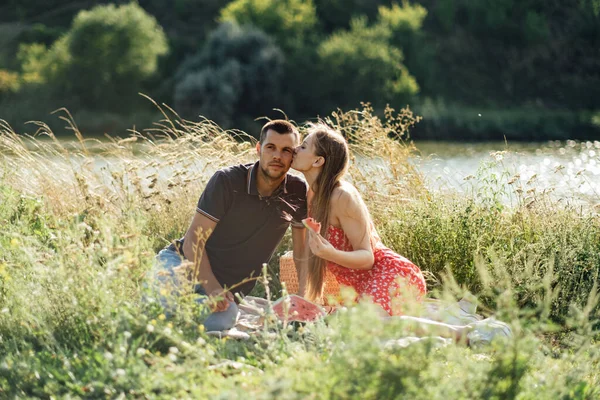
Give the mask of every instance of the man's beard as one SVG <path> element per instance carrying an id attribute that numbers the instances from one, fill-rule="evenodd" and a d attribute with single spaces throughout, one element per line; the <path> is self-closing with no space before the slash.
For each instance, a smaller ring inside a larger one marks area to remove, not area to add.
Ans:
<path id="1" fill-rule="evenodd" d="M 267 168 L 262 167 L 261 165 L 261 170 L 264 176 L 271 180 L 277 180 L 284 176 L 287 172 L 286 168 L 283 166 L 280 173 L 273 173 L 268 170 L 268 166 Z"/>

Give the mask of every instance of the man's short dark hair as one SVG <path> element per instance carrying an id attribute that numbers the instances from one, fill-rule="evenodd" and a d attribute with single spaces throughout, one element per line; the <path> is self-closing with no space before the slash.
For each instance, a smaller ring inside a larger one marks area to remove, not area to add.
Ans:
<path id="1" fill-rule="evenodd" d="M 272 130 L 280 134 L 293 134 L 298 142 L 300 138 L 298 130 L 293 124 L 288 121 L 279 119 L 270 121 L 263 126 L 261 132 L 259 141 L 261 146 L 266 138 L 268 130 Z"/>

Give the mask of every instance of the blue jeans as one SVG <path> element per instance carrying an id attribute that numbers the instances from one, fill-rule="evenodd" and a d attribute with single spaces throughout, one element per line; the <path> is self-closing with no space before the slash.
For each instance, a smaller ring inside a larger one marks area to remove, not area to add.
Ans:
<path id="1" fill-rule="evenodd" d="M 182 258 L 177 252 L 163 248 L 156 257 L 155 267 L 152 273 L 153 287 L 158 295 L 158 300 L 165 310 L 166 315 L 172 314 L 176 306 L 174 302 L 179 293 L 181 287 L 181 283 L 174 272 L 174 268 L 180 266 L 182 262 Z M 238 316 L 238 308 L 235 302 L 229 301 L 229 306 L 227 310 L 220 312 L 216 312 L 210 313 L 203 323 L 206 331 L 220 331 L 232 328 L 236 324 Z M 194 292 L 199 295 L 195 301 L 199 304 L 203 303 L 208 299 L 207 294 L 203 287 L 199 284 L 194 287 Z M 167 288 L 171 292 L 165 295 L 160 294 L 160 289 Z"/>

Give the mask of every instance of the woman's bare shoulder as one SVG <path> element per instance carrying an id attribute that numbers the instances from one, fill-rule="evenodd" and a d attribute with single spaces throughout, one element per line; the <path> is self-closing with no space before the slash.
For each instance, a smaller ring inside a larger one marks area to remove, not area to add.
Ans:
<path id="1" fill-rule="evenodd" d="M 347 206 L 354 203 L 357 203 L 360 196 L 357 189 L 351 184 L 342 180 L 339 185 L 334 189 L 332 193 L 332 197 L 331 201 L 334 206 Z"/>

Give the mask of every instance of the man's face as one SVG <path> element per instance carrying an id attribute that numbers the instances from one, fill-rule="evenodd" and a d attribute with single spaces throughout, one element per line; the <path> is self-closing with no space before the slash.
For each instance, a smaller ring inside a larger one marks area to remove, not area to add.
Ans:
<path id="1" fill-rule="evenodd" d="M 257 144 L 257 151 L 259 155 L 259 165 L 263 173 L 268 177 L 275 180 L 280 178 L 287 173 L 291 165 L 296 145 L 296 136 L 293 134 L 280 134 L 272 130 L 268 130 L 264 142 Z"/>

